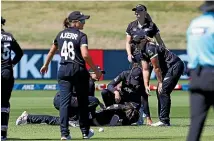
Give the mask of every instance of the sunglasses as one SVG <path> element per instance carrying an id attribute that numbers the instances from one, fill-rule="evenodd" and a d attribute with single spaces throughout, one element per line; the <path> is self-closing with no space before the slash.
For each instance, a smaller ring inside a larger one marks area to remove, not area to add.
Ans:
<path id="1" fill-rule="evenodd" d="M 83 20 L 79 20 L 80 23 L 85 24 L 85 19 Z"/>

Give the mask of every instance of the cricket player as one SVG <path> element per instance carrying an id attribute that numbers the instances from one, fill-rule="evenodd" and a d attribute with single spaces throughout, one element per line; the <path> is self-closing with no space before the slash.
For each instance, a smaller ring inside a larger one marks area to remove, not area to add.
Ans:
<path id="1" fill-rule="evenodd" d="M 86 20 L 90 18 L 90 15 L 85 15 L 79 11 L 72 11 L 69 15 L 64 21 L 64 25 L 66 28 L 58 33 L 51 48 L 49 52 L 45 63 L 42 67 L 40 71 L 43 74 L 47 72 L 49 64 L 55 53 L 59 48 L 61 58 L 60 67 L 58 71 L 58 80 L 60 91 L 60 122 L 61 140 L 70 140 L 71 138 L 69 128 L 69 106 L 71 94 L 71 90 L 75 87 L 77 93 L 77 97 L 80 117 L 79 121 L 80 127 L 82 134 L 83 139 L 87 139 L 91 138 L 94 134 L 93 129 L 90 130 L 89 119 L 88 115 L 89 115 L 88 105 L 89 83 L 89 75 L 88 71 L 86 67 L 86 63 L 94 70 L 96 79 L 99 80 L 102 74 L 96 67 L 92 60 L 92 59 L 88 52 L 88 42 L 87 35 L 81 31 L 84 27 Z"/>
<path id="2" fill-rule="evenodd" d="M 134 37 L 134 41 L 136 45 L 141 54 L 141 61 L 143 69 L 144 84 L 147 94 L 150 90 L 149 86 L 150 76 L 150 62 L 152 65 L 157 78 L 158 83 L 157 88 L 158 110 L 159 120 L 158 122 L 151 125 L 152 126 L 170 126 L 170 119 L 169 114 L 170 116 L 171 102 L 171 97 L 170 95 L 172 91 L 176 85 L 180 77 L 183 73 L 184 69 L 184 64 L 180 58 L 176 55 L 163 46 L 161 46 L 157 44 L 149 37 L 148 36 L 148 32 L 144 32 L 142 29 L 142 31 L 137 33 Z"/>
<path id="3" fill-rule="evenodd" d="M 14 39 L 13 35 L 5 31 L 4 32 L 3 25 L 5 25 L 6 20 L 2 17 L 1 18 L 1 140 L 6 140 L 7 138 L 8 125 L 10 110 L 10 100 L 11 94 L 13 87 L 14 84 L 13 67 L 14 66 L 20 61 L 23 55 L 23 52 L 16 40 Z M 12 60 L 11 57 L 12 51 L 15 53 L 15 56 Z"/>

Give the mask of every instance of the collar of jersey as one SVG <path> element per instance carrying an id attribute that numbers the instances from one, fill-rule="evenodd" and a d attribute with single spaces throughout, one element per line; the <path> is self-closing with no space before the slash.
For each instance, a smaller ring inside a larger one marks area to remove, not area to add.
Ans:
<path id="1" fill-rule="evenodd" d="M 77 27 L 68 27 L 68 29 L 72 29 L 79 30 Z"/>
<path id="2" fill-rule="evenodd" d="M 143 28 L 147 23 L 145 22 L 142 26 L 139 21 L 137 21 L 137 25 L 139 28 Z"/>

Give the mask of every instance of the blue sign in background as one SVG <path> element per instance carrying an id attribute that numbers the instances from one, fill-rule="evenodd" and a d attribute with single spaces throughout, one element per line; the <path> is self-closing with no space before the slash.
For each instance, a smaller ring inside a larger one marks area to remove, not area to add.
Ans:
<path id="1" fill-rule="evenodd" d="M 47 74 L 43 75 L 39 72 L 46 59 L 49 50 L 24 50 L 24 55 L 19 64 L 17 64 L 14 68 L 14 75 L 16 79 L 57 79 L 57 71 L 59 67 L 60 58 L 59 54 L 55 54 L 52 61 L 51 62 Z M 110 80 L 116 77 L 118 74 L 127 69 L 129 69 L 129 63 L 127 59 L 127 55 L 125 50 L 103 50 L 103 66 L 106 72 L 104 76 L 104 80 Z M 171 50 L 176 54 L 187 64 L 188 60 L 185 50 Z M 152 79 L 156 78 L 155 77 L 154 71 L 151 76 Z M 182 76 L 181 79 L 186 79 L 189 77 L 185 76 Z"/>

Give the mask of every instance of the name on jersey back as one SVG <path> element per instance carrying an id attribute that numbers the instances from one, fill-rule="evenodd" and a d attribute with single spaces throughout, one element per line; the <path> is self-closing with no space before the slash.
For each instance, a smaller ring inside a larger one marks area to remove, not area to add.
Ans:
<path id="1" fill-rule="evenodd" d="M 60 38 L 60 39 L 64 39 L 65 38 L 70 39 L 77 40 L 78 34 L 70 33 L 61 33 Z"/>
<path id="2" fill-rule="evenodd" d="M 6 41 L 12 41 L 12 37 L 11 36 L 3 35 L 1 33 L 1 40 Z"/>

